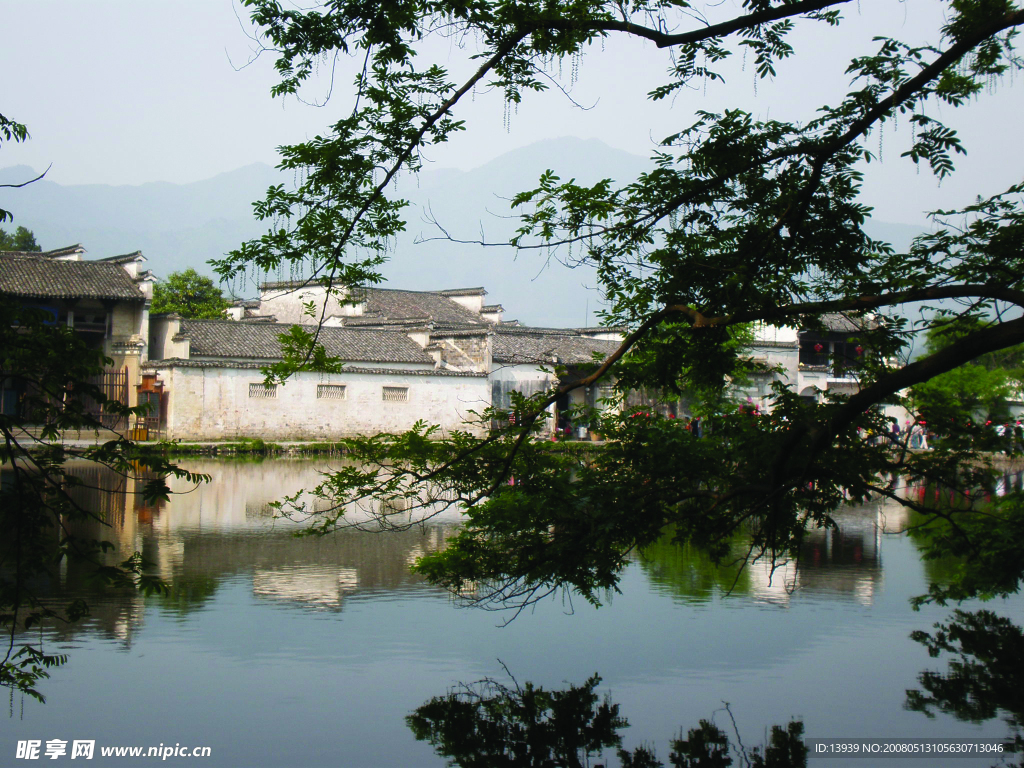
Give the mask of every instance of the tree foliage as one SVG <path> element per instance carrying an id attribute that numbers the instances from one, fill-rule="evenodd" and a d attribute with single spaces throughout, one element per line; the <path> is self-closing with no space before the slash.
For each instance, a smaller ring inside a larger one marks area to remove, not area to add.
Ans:
<path id="1" fill-rule="evenodd" d="M 977 421 L 983 423 L 1001 423 L 1011 420 L 1009 400 L 1021 391 L 1024 380 L 1024 346 L 1019 345 L 982 355 L 967 364 L 915 386 L 912 392 L 912 401 L 917 410 L 936 428 L 944 432 L 950 422 Z M 932 354 L 969 335 L 992 324 L 974 315 L 952 317 L 948 324 L 937 324 L 927 332 L 926 352 Z"/>
<path id="2" fill-rule="evenodd" d="M 13 233 L 9 233 L 4 230 L 0 230 L 0 251 L 9 251 L 40 252 L 41 248 L 37 243 L 33 232 L 22 226 L 18 226 Z"/>
<path id="3" fill-rule="evenodd" d="M 193 268 L 179 272 L 171 273 L 166 280 L 155 284 L 151 312 L 156 313 L 177 313 L 185 318 L 224 319 L 224 310 L 231 306 L 231 302 L 223 296 L 222 290 L 208 277 L 198 274 Z"/>
<path id="4" fill-rule="evenodd" d="M 4 116 L 0 113 L 0 147 L 5 142 L 24 142 L 28 137 L 28 133 L 25 125 Z M 14 218 L 9 211 L 0 209 L 0 223 L 11 220 Z"/>
<path id="5" fill-rule="evenodd" d="M 510 426 L 482 437 L 479 428 L 443 437 L 421 424 L 410 433 L 351 442 L 348 450 L 365 464 L 338 471 L 316 490 L 337 503 L 317 523 L 321 532 L 346 523 L 339 512 L 351 501 L 402 498 L 424 514 L 455 503 L 465 508 L 468 522 L 446 551 L 420 561 L 421 573 L 464 594 L 526 601 L 551 589 L 571 588 L 594 600 L 614 585 L 631 552 L 655 542 L 669 525 L 677 537 L 723 552 L 736 531 L 749 530 L 752 556 L 776 557 L 795 551 L 807 527 L 833 526 L 830 512 L 847 501 L 885 496 L 933 513 L 896 493 L 891 477 L 903 476 L 964 488 L 983 481 L 990 470 L 965 426 L 929 454 L 871 438 L 891 431 L 878 407 L 899 400 L 901 392 L 1024 341 L 1024 185 L 974 191 L 933 214 L 937 229 L 902 252 L 868 237 L 863 227 L 871 211 L 860 199 L 863 178 L 879 159 L 874 147 L 882 127 L 903 124 L 901 156 L 943 180 L 954 173 L 954 159 L 966 149 L 941 117 L 963 106 L 1021 64 L 1013 44 L 1024 13 L 1012 0 L 947 0 L 944 26 L 927 46 L 879 37 L 836 78 L 848 82 L 812 119 L 762 119 L 741 107 L 681 116 L 679 129 L 659 142 L 654 169 L 623 185 L 607 179 L 586 187 L 549 170 L 512 200 L 522 219 L 512 247 L 546 249 L 595 266 L 609 308 L 604 319 L 629 331 L 620 348 L 592 370 L 546 394 L 514 400 L 512 413 L 483 412 L 478 428 L 497 420 Z M 694 23 L 688 3 L 666 0 L 613 3 L 600 0 L 361 3 L 335 0 L 307 9 L 287 9 L 274 0 L 244 0 L 281 76 L 275 95 L 298 95 L 324 58 L 348 54 L 362 59 L 353 109 L 312 140 L 282 148 L 281 168 L 297 171 L 297 188 L 273 187 L 255 211 L 274 228 L 229 255 L 216 269 L 226 278 L 252 270 L 308 269 L 312 280 L 335 290 L 375 282 L 388 244 L 405 225 L 392 186 L 399 173 L 419 171 L 423 153 L 471 128 L 459 117 L 460 103 L 478 87 L 498 88 L 510 105 L 541 96 L 561 62 L 595 50 L 607 36 L 642 38 L 670 51 L 667 80 L 648 95 L 669 108 L 674 92 L 701 82 L 716 87 L 722 61 L 744 50 L 752 54 L 758 78 L 774 78 L 778 61 L 801 53 L 788 41 L 794 28 L 841 24 L 845 0 L 748 0 L 730 17 L 731 5 L 708 8 L 706 23 Z M 619 376 L 620 387 L 693 385 L 711 402 L 738 376 L 752 371 L 733 330 L 758 322 L 824 331 L 824 315 L 838 312 L 857 323 L 864 351 L 859 392 L 811 404 L 776 384 L 770 414 L 723 413 L 701 441 L 670 420 L 615 411 L 586 417 L 612 442 L 606 449 L 575 460 L 532 442 L 546 408 L 571 389 Z M 995 318 L 912 362 L 906 362 L 907 340 L 915 330 L 906 307 L 945 300 L 959 302 L 959 315 Z M 420 42 L 428 35 L 475 36 L 474 71 L 461 81 L 425 55 Z M 296 370 L 315 358 L 315 341 L 291 356 Z"/>

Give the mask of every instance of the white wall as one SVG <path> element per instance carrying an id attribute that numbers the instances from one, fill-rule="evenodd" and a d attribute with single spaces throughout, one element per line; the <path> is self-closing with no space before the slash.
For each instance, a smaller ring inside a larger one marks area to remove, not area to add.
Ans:
<path id="1" fill-rule="evenodd" d="M 515 365 L 494 363 L 491 370 L 490 379 L 494 384 L 491 389 L 496 408 L 508 405 L 499 401 L 496 391 L 506 392 L 514 390 L 527 395 L 531 395 L 542 389 L 547 389 L 557 384 L 557 378 L 550 373 L 545 373 L 539 370 L 538 366 L 523 364 Z"/>
<path id="2" fill-rule="evenodd" d="M 485 376 L 419 375 L 396 372 L 370 373 L 353 371 L 328 375 L 301 372 L 276 390 L 276 397 L 250 397 L 250 384 L 261 384 L 263 376 L 257 367 L 156 366 L 168 390 L 167 439 L 210 440 L 258 437 L 269 440 L 327 440 L 351 435 L 406 431 L 418 420 L 440 425 L 444 430 L 463 429 L 470 410 L 481 411 L 489 404 L 490 384 Z M 345 384 L 345 399 L 316 398 L 319 384 Z M 408 387 L 408 402 L 383 401 L 383 386 Z"/>
<path id="3" fill-rule="evenodd" d="M 363 314 L 363 305 L 342 305 L 339 301 L 339 294 L 344 298 L 345 290 L 338 289 L 328 297 L 326 288 L 317 284 L 293 289 L 267 289 L 262 292 L 259 313 L 263 315 L 273 315 L 279 323 L 296 324 L 309 324 L 314 322 L 324 314 L 328 316 L 350 316 Z M 316 314 L 312 317 L 306 313 L 303 303 L 314 302 Z M 327 305 L 326 314 L 324 310 L 325 301 Z"/>
<path id="4" fill-rule="evenodd" d="M 176 315 L 172 316 L 161 314 L 150 317 L 150 335 L 149 358 L 153 360 L 160 360 L 172 358 L 186 359 L 190 358 L 190 342 L 187 337 L 179 341 L 174 341 L 174 336 L 180 332 L 180 318 Z"/>
<path id="5" fill-rule="evenodd" d="M 447 298 L 459 304 L 470 311 L 480 314 L 484 304 L 484 296 L 486 292 L 482 290 L 478 293 L 455 295 L 447 295 Z"/>

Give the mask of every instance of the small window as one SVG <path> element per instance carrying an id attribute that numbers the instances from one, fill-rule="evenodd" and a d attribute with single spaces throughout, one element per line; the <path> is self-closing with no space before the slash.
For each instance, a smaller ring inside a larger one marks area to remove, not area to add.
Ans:
<path id="1" fill-rule="evenodd" d="M 384 386 L 382 393 L 382 398 L 385 401 L 402 402 L 408 401 L 408 387 L 404 387 Z"/>
<path id="2" fill-rule="evenodd" d="M 331 399 L 342 400 L 346 399 L 346 386 L 339 384 L 317 384 L 316 395 L 317 399 Z"/>
<path id="3" fill-rule="evenodd" d="M 277 392 L 277 385 L 266 386 L 263 382 L 258 383 L 249 383 L 249 397 L 254 398 L 271 399 L 276 398 Z"/>

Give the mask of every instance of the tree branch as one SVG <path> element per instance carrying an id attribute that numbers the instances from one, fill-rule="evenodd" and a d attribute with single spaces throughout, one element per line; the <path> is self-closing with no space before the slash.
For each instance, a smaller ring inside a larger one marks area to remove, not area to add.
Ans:
<path id="1" fill-rule="evenodd" d="M 537 21 L 533 29 L 616 31 L 647 39 L 655 43 L 658 48 L 663 48 L 688 44 L 727 35 L 765 23 L 821 10 L 850 2 L 850 0 L 800 0 L 734 18 L 728 21 L 683 33 L 672 34 L 624 21 L 605 20 L 580 23 L 568 20 Z"/>
<path id="2" fill-rule="evenodd" d="M 827 431 L 830 439 L 849 426 L 860 413 L 901 390 L 923 382 L 954 369 L 984 354 L 997 351 L 1024 342 L 1024 317 L 971 333 L 946 347 L 926 357 L 883 376 L 854 395 L 839 407 L 836 416 L 831 419 Z"/>
<path id="3" fill-rule="evenodd" d="M 52 162 L 43 172 L 33 179 L 17 184 L 0 184 L 0 188 L 21 188 L 40 180 L 44 177 L 52 167 Z"/>

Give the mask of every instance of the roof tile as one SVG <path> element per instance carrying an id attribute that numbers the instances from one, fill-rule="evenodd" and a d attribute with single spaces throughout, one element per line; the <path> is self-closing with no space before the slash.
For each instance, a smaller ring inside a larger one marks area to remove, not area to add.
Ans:
<path id="1" fill-rule="evenodd" d="M 559 364 L 574 365 L 592 362 L 595 353 L 605 358 L 621 345 L 616 341 L 595 339 L 567 330 L 498 325 L 494 327 L 493 362 L 508 364 L 551 364 L 555 356 Z"/>
<path id="2" fill-rule="evenodd" d="M 11 256 L 0 253 L 0 294 L 28 297 L 49 298 L 73 298 L 116 299 L 141 302 L 145 300 L 145 296 L 128 273 L 118 263 L 86 261 L 70 261 L 41 257 Z"/>
<path id="3" fill-rule="evenodd" d="M 181 335 L 190 338 L 190 356 L 258 360 L 277 360 L 281 358 L 280 334 L 286 332 L 290 326 L 276 323 L 243 323 L 226 320 L 181 320 Z M 344 361 L 376 362 L 433 363 L 433 358 L 404 334 L 395 332 L 339 327 L 322 327 L 319 333 L 319 339 L 329 356 L 337 357 Z"/>
<path id="4" fill-rule="evenodd" d="M 485 324 L 484 320 L 476 313 L 441 293 L 373 288 L 360 289 L 366 300 L 366 314 L 381 316 L 392 320 L 410 318 L 428 318 L 436 322 L 463 324 Z"/>

